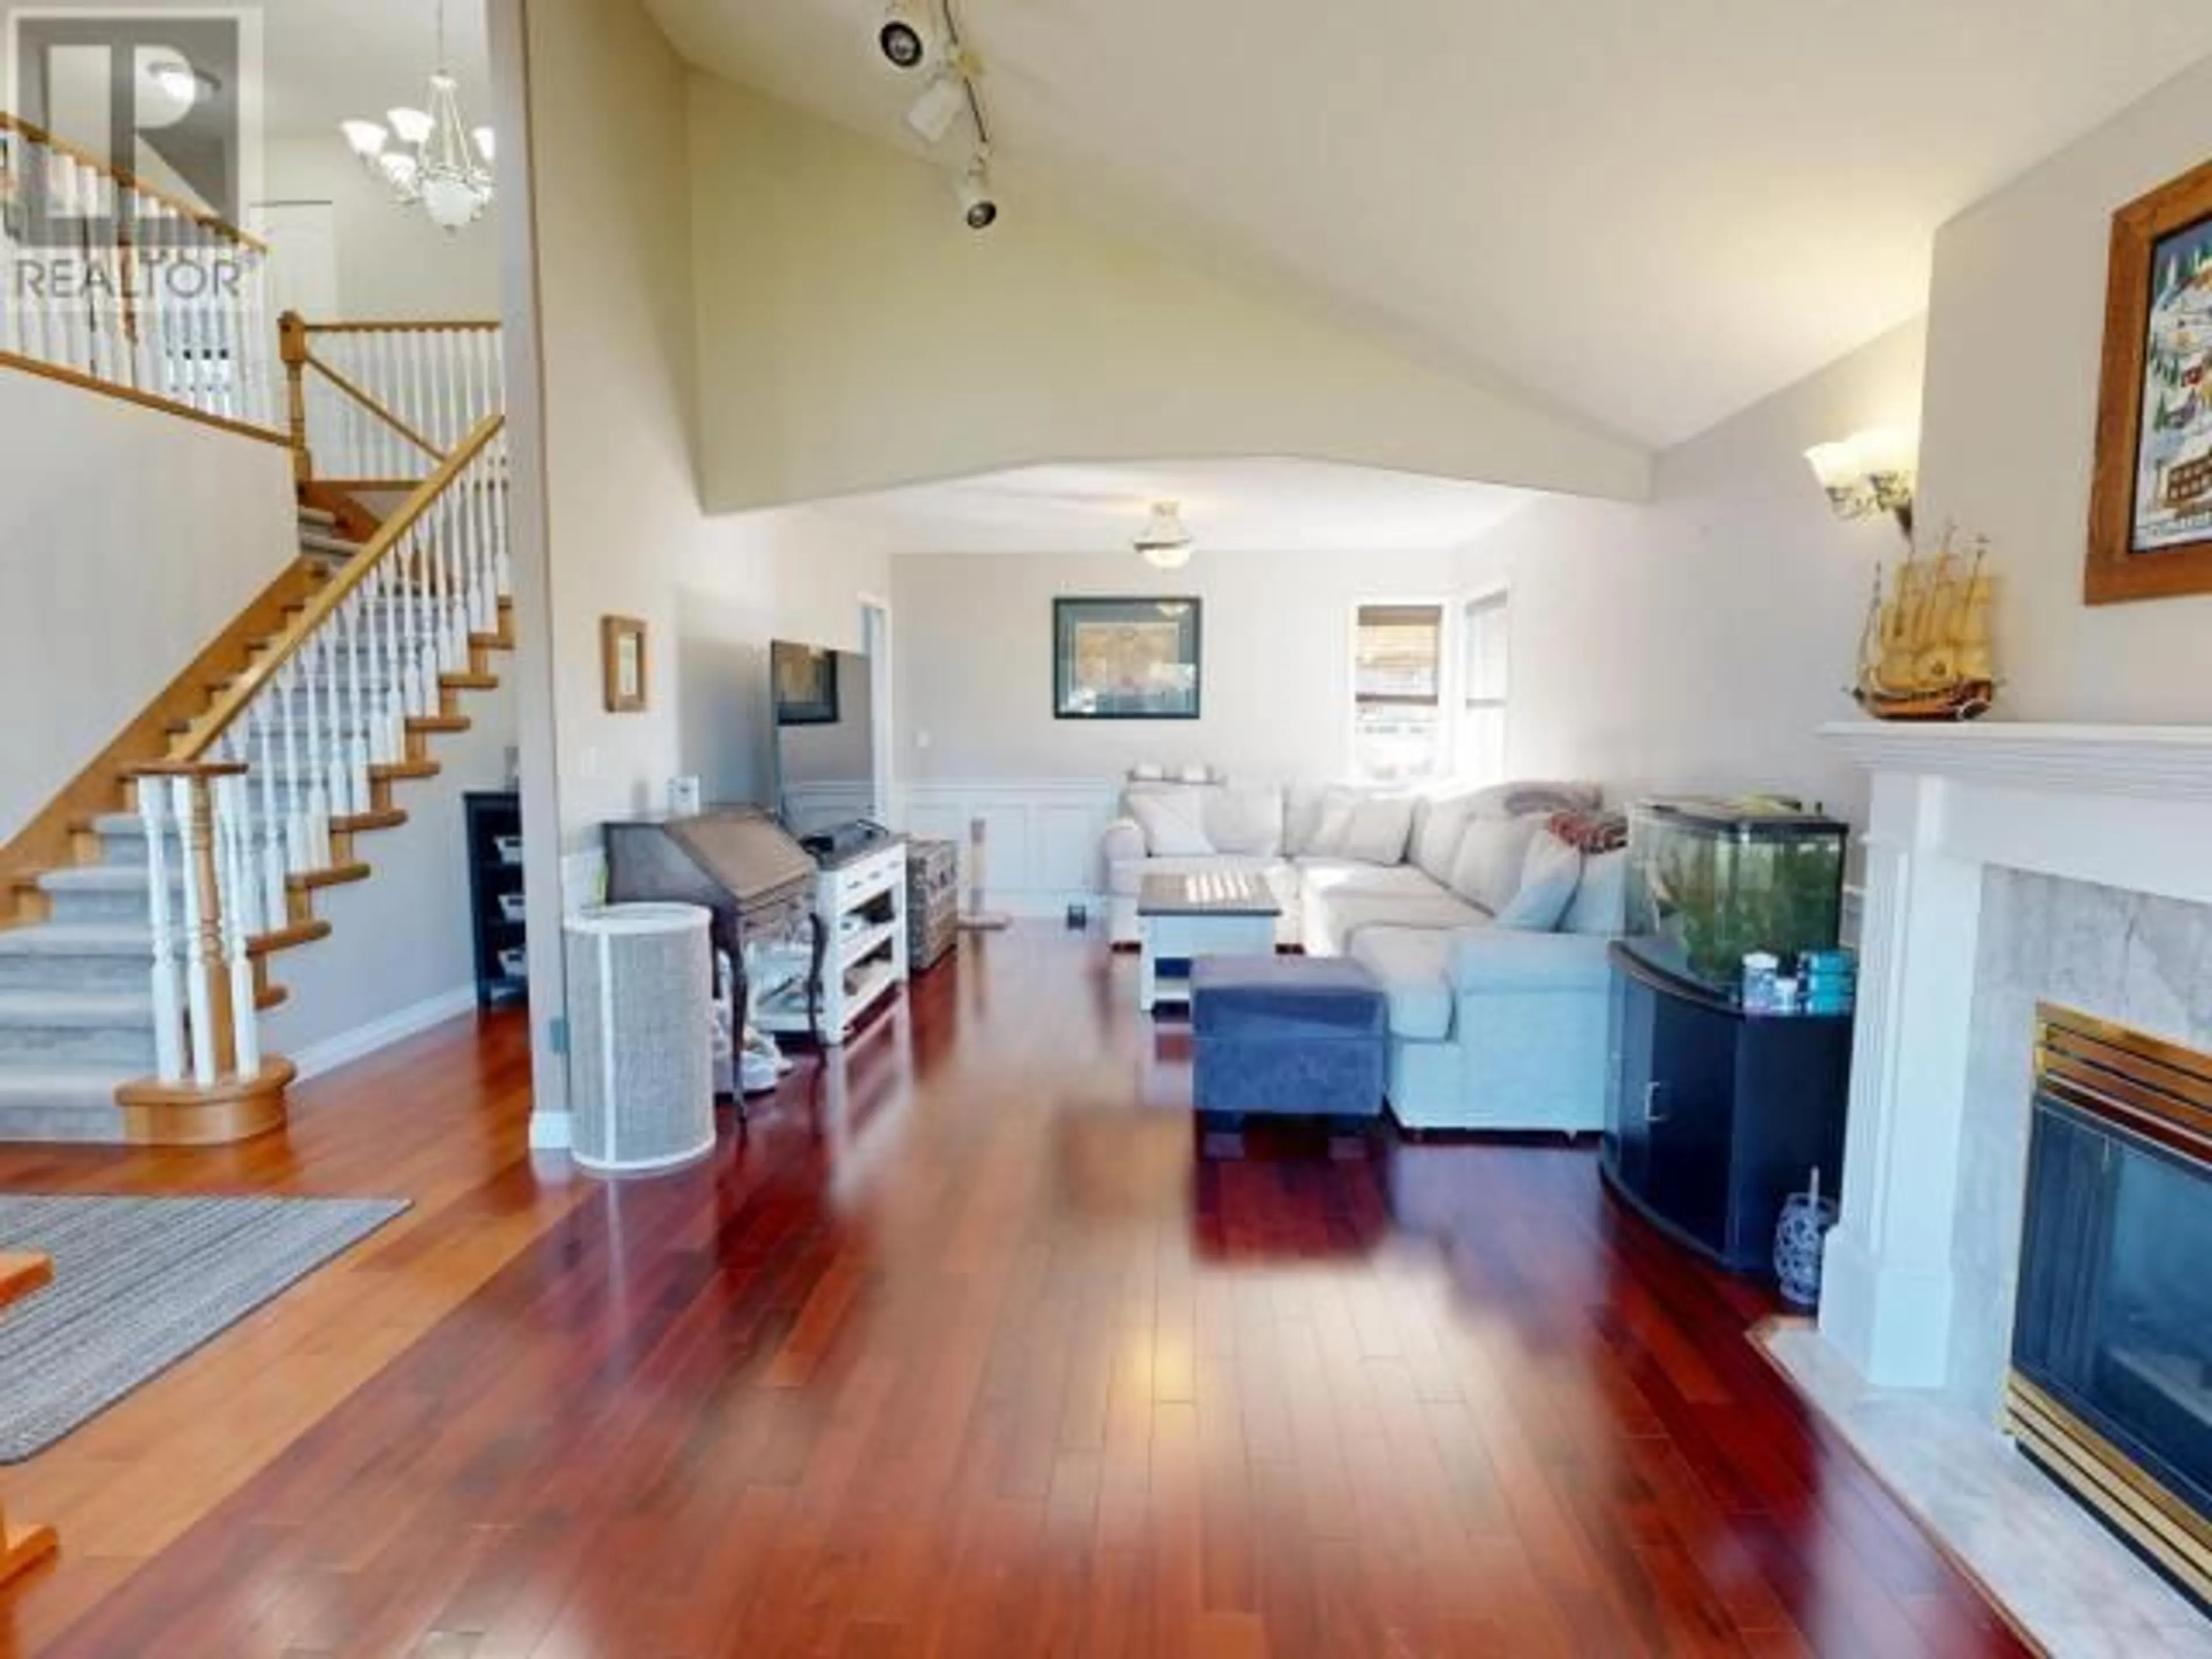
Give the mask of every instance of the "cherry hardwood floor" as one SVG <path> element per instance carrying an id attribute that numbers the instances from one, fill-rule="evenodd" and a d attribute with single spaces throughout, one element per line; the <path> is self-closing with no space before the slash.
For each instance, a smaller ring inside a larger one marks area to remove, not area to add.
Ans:
<path id="1" fill-rule="evenodd" d="M 214 1153 L 0 1150 L 0 1190 L 344 1192 L 412 1198 L 410 1213 L 7 1480 L 12 1499 L 60 1527 L 64 1555 L 0 1599 L 0 1653 L 65 1656 L 554 1656 L 1370 1659 L 1449 1655 L 1996 1655 L 2027 1651 L 1842 1448 L 1814 1427 L 1743 1335 L 1767 1308 L 1757 1292 L 1691 1263 L 1603 1200 L 1588 1145 L 1398 1145 L 1381 1135 L 1364 1159 L 1290 1131 L 1255 1138 L 1242 1158 L 1208 1158 L 1192 1133 L 1185 1037 L 1134 1013 L 1133 963 L 1082 939 L 1024 929 L 974 939 L 836 1060 L 806 1063 L 702 1165 L 658 1180 L 603 1185 L 527 1153 L 525 1033 L 514 1018 L 459 1024 L 305 1089 L 284 1137 Z"/>

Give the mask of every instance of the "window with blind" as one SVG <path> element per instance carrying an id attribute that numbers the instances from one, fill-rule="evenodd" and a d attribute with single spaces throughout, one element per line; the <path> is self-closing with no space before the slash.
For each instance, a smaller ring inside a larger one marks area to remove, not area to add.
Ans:
<path id="1" fill-rule="evenodd" d="M 1437 776 L 1445 769 L 1445 606 L 1429 604 L 1364 604 L 1355 613 L 1353 762 L 1359 775 L 1376 781 L 1411 781 Z"/>
<path id="2" fill-rule="evenodd" d="M 1508 595 L 1502 590 L 1467 601 L 1462 608 L 1462 707 L 1457 738 L 1457 772 L 1470 781 L 1487 783 L 1503 781 L 1505 774 L 1508 702 L 1510 690 L 1510 640 Z"/>

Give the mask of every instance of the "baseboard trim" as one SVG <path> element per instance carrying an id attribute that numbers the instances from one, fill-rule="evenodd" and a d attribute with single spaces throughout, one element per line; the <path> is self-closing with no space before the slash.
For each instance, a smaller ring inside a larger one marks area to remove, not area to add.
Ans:
<path id="1" fill-rule="evenodd" d="M 297 1082 L 305 1082 L 371 1054 L 446 1021 L 471 1012 L 477 1003 L 474 984 L 465 984 L 300 1050 L 292 1056 L 297 1069 Z"/>

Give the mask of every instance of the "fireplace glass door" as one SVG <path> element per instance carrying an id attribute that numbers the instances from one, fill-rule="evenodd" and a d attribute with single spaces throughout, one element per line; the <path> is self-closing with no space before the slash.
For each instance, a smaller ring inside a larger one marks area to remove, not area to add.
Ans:
<path id="1" fill-rule="evenodd" d="M 2047 1095 L 2036 1103 L 2015 1345 L 2014 1366 L 2199 1513 L 2212 1512 L 2212 1184 L 2203 1164 Z"/>

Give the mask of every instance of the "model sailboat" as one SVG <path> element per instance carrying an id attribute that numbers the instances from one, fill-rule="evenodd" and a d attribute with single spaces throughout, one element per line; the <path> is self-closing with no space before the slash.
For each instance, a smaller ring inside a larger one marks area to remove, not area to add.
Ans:
<path id="1" fill-rule="evenodd" d="M 1954 532 L 1947 532 L 1941 550 L 1933 559 L 1923 559 L 1915 549 L 1898 571 L 1893 587 L 1887 587 L 1880 572 L 1861 647 L 1856 698 L 1875 718 L 1899 720 L 1966 720 L 1977 718 L 1992 707 L 1996 688 L 1990 640 L 1990 615 L 1994 579 L 1988 570 L 1987 540 L 1975 537 L 1962 551 Z"/>

